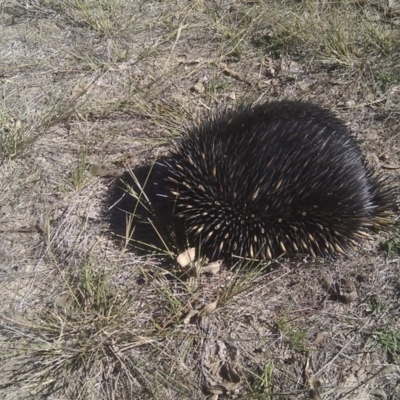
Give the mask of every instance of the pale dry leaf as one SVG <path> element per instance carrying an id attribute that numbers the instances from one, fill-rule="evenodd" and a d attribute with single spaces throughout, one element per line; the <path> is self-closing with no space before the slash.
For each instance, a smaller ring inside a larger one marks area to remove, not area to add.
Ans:
<path id="1" fill-rule="evenodd" d="M 211 375 L 215 376 L 218 375 L 219 371 L 221 367 L 221 362 L 219 361 L 214 361 L 208 365 L 209 370 Z"/>
<path id="2" fill-rule="evenodd" d="M 178 255 L 177 260 L 178 264 L 183 268 L 190 264 L 194 259 L 195 257 L 195 247 L 188 249 Z"/>
<path id="3" fill-rule="evenodd" d="M 319 331 L 316 335 L 316 337 L 314 341 L 315 346 L 316 345 L 320 344 L 323 340 L 325 336 L 326 332 L 322 331 Z"/>
<path id="4" fill-rule="evenodd" d="M 355 371 L 356 375 L 359 380 L 363 380 L 365 376 L 365 368 L 361 367 L 359 369 Z"/>
<path id="5" fill-rule="evenodd" d="M 5 216 L 10 214 L 12 212 L 13 208 L 9 205 L 4 205 L 0 207 L 0 218 L 5 217 Z"/>
<path id="6" fill-rule="evenodd" d="M 183 321 L 184 324 L 188 324 L 193 317 L 198 314 L 200 313 L 198 312 L 200 311 L 196 310 L 193 309 L 188 312 L 183 320 Z"/>
<path id="7" fill-rule="evenodd" d="M 8 232 L 12 229 L 3 224 L 0 224 L 0 232 Z"/>
<path id="8" fill-rule="evenodd" d="M 241 382 L 234 383 L 236 382 L 225 382 L 220 385 L 221 386 L 224 388 L 225 388 L 225 393 L 227 392 L 236 390 L 239 387 L 240 383 Z"/>
<path id="9" fill-rule="evenodd" d="M 346 302 L 346 303 L 350 303 L 356 300 L 358 296 L 356 291 L 355 290 L 349 293 L 344 294 L 343 297 Z"/>
<path id="10" fill-rule="evenodd" d="M 90 167 L 90 171 L 94 176 L 103 177 L 108 178 L 106 177 L 115 178 L 122 177 L 123 173 L 115 170 L 115 169 L 105 167 L 97 165 L 91 165 Z"/>
<path id="11" fill-rule="evenodd" d="M 305 374 L 308 376 L 312 376 L 313 374 L 313 370 L 311 366 L 310 359 L 311 358 L 307 357 L 304 369 Z"/>
<path id="12" fill-rule="evenodd" d="M 71 96 L 72 98 L 76 98 L 86 93 L 91 85 L 84 81 L 79 81 L 74 87 L 72 90 Z"/>
<path id="13" fill-rule="evenodd" d="M 356 376 L 352 373 L 350 373 L 345 379 L 343 385 L 343 387 L 356 387 L 359 382 Z"/>
<path id="14" fill-rule="evenodd" d="M 349 109 L 354 107 L 356 103 L 355 102 L 354 100 L 347 100 L 344 105 L 346 109 Z"/>
<path id="15" fill-rule="evenodd" d="M 201 94 L 202 93 L 204 93 L 205 89 L 204 85 L 200 82 L 197 82 L 192 88 L 194 91 Z"/>
<path id="16" fill-rule="evenodd" d="M 328 287 L 331 287 L 334 283 L 333 278 L 331 276 L 325 275 L 324 274 L 323 278 Z"/>
<path id="17" fill-rule="evenodd" d="M 373 395 L 382 399 L 387 399 L 387 395 L 386 394 L 383 390 L 379 388 L 374 388 L 376 389 L 372 389 L 369 393 L 372 395 Z"/>
<path id="18" fill-rule="evenodd" d="M 224 388 L 219 385 L 214 385 L 210 387 L 207 390 L 211 393 L 218 396 L 218 395 L 223 394 L 224 394 Z"/>
<path id="19" fill-rule="evenodd" d="M 221 262 L 220 261 L 216 261 L 208 264 L 206 266 L 200 267 L 200 274 L 207 273 L 214 275 L 217 274 L 220 270 L 221 266 Z"/>
<path id="20" fill-rule="evenodd" d="M 239 389 L 241 382 L 236 382 L 238 383 L 234 383 L 231 387 L 231 391 L 235 391 L 235 390 Z"/>
<path id="21" fill-rule="evenodd" d="M 72 299 L 69 293 L 65 293 L 61 295 L 55 300 L 55 305 L 58 307 L 65 308 L 69 308 L 71 304 L 72 300 Z"/>
<path id="22" fill-rule="evenodd" d="M 207 400 L 218 400 L 218 396 L 219 398 L 218 394 L 211 394 L 213 395 L 209 396 Z"/>
<path id="23" fill-rule="evenodd" d="M 208 388 L 208 392 L 218 395 L 225 394 L 232 391 L 236 390 L 240 385 L 240 382 L 234 383 L 236 382 L 225 382 L 220 384 L 214 385 Z"/>
<path id="24" fill-rule="evenodd" d="M 387 169 L 393 170 L 400 169 L 400 165 L 384 164 L 382 164 L 382 168 Z"/>
<path id="25" fill-rule="evenodd" d="M 202 317 L 210 314 L 213 312 L 217 309 L 218 301 L 219 300 L 215 300 L 214 302 L 208 304 L 200 311 L 199 316 L 200 317 Z"/>
<path id="26" fill-rule="evenodd" d="M 389 374 L 396 372 L 397 372 L 398 369 L 396 365 L 389 365 L 385 367 L 379 372 L 384 375 Z"/>
<path id="27" fill-rule="evenodd" d="M 229 76 L 239 81 L 241 81 L 250 84 L 240 73 L 228 67 L 228 65 L 224 63 L 221 63 L 220 66 L 224 73 Z"/>

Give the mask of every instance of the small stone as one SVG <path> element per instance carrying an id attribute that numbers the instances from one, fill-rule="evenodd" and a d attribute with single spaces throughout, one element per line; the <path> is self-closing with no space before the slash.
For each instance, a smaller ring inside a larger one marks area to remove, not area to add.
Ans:
<path id="1" fill-rule="evenodd" d="M 355 105 L 355 101 L 353 100 L 347 100 L 345 103 L 345 108 L 353 108 Z"/>
<path id="2" fill-rule="evenodd" d="M 205 91 L 205 87 L 204 86 L 201 82 L 197 82 L 193 87 L 192 89 L 196 92 L 199 93 L 203 93 Z"/>

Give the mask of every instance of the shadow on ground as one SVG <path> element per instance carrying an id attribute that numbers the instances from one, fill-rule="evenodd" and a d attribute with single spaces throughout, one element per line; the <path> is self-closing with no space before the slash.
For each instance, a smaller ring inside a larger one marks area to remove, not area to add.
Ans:
<path id="1" fill-rule="evenodd" d="M 105 206 L 105 216 L 109 223 L 110 231 L 116 238 L 129 243 L 130 247 L 141 254 L 159 254 L 167 252 L 176 252 L 185 247 L 184 227 L 179 219 L 173 217 L 174 211 L 174 203 L 167 198 L 162 163 L 161 159 L 158 164 L 141 166 L 124 172 L 122 176 L 115 181 L 110 190 Z"/>

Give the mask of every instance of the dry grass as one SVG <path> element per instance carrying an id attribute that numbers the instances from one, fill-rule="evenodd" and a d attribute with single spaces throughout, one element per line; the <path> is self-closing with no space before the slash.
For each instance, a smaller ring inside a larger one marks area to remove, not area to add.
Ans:
<path id="1" fill-rule="evenodd" d="M 316 1 L 208 1 L 39 0 L 3 1 L 0 5 L 0 77 L 2 85 L 0 117 L 0 399 L 340 399 L 399 398 L 400 326 L 399 228 L 360 249 L 360 253 L 335 260 L 278 260 L 271 266 L 244 262 L 233 269 L 222 268 L 216 275 L 199 274 L 198 266 L 179 267 L 175 261 L 178 246 L 162 224 L 150 226 L 157 240 L 140 242 L 139 246 L 152 245 L 153 254 L 131 250 L 132 233 L 121 220 L 119 237 L 113 236 L 104 212 L 110 204 L 110 193 L 124 170 L 128 178 L 166 153 L 170 141 L 182 131 L 182 127 L 217 105 L 285 98 L 308 99 L 333 109 L 350 125 L 368 161 L 392 175 L 395 184 L 399 184 L 400 134 L 400 4 L 395 1 Z M 142 206 L 123 217 L 134 227 Z M 120 191 L 130 203 L 133 193 Z"/>

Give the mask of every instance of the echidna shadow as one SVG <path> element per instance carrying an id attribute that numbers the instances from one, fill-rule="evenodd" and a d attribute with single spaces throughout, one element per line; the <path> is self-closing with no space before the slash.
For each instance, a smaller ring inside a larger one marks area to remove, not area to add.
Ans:
<path id="1" fill-rule="evenodd" d="M 123 173 L 122 177 L 118 178 L 112 186 L 105 204 L 106 211 L 105 216 L 109 223 L 111 232 L 123 241 L 128 240 L 132 248 L 141 254 L 158 253 L 169 250 L 177 252 L 187 245 L 183 222 L 174 216 L 173 203 L 167 200 L 167 194 L 164 184 L 164 170 L 157 164 L 141 165 Z M 159 163 L 164 161 L 160 158 Z"/>
<path id="2" fill-rule="evenodd" d="M 373 229 L 384 229 L 390 224 L 397 207 L 396 192 L 390 180 L 370 168 L 364 161 L 360 150 L 345 124 L 331 112 L 311 103 L 294 101 L 281 101 L 252 106 L 243 105 L 235 109 L 223 109 L 209 115 L 198 124 L 191 126 L 176 140 L 168 157 L 159 161 L 148 190 L 155 202 L 158 215 L 167 214 L 179 226 L 175 239 L 184 231 L 185 240 L 179 240 L 179 245 L 185 243 L 196 246 L 211 259 L 223 258 L 227 260 L 237 257 L 264 259 L 272 259 L 282 255 L 308 254 L 312 256 L 331 257 L 357 250 L 361 241 L 369 237 Z"/>

